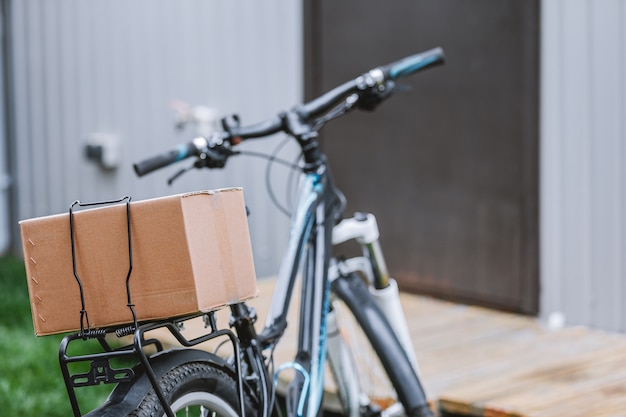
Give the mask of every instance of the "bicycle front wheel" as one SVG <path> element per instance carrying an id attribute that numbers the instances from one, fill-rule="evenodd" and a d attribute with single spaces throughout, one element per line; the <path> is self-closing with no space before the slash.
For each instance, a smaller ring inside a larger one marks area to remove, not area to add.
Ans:
<path id="1" fill-rule="evenodd" d="M 422 386 L 409 358 L 386 318 L 370 294 L 364 282 L 355 273 L 337 278 L 332 282 L 331 287 L 333 292 L 342 303 L 334 303 L 338 322 L 342 319 L 337 332 L 346 337 L 345 359 L 339 361 L 340 366 L 353 361 L 349 367 L 332 372 L 345 373 L 352 377 L 346 383 L 338 382 L 338 388 L 344 407 L 348 406 L 349 416 L 362 415 L 376 415 L 376 409 L 384 409 L 384 415 L 408 417 L 433 417 Z M 355 386 L 354 380 L 358 381 L 362 395 L 367 396 L 374 408 L 361 409 L 351 401 L 345 401 L 349 398 L 358 398 L 358 393 L 350 392 Z M 355 319 L 353 331 L 349 325 L 350 320 L 344 319 Z M 346 380 L 345 376 L 337 375 L 336 380 Z M 372 384 L 369 388 L 364 383 L 371 379 Z M 362 360 L 357 357 L 364 353 L 367 357 Z M 382 367 L 377 374 L 378 363 Z"/>

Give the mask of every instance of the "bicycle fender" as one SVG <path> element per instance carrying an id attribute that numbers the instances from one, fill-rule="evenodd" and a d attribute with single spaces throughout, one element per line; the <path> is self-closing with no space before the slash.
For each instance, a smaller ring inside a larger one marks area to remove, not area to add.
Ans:
<path id="1" fill-rule="evenodd" d="M 408 357 L 391 326 L 371 295 L 362 279 L 356 274 L 341 275 L 331 283 L 331 289 L 346 305 L 350 310 L 366 335 L 378 356 L 398 395 L 400 401 L 403 405 L 407 416 L 423 417 L 432 416 L 423 388 Z"/>
<path id="2" fill-rule="evenodd" d="M 135 366 L 136 377 L 132 381 L 118 384 L 111 393 L 105 403 L 96 409 L 83 416 L 85 417 L 113 417 L 126 416 L 137 408 L 145 396 L 152 388 L 151 384 L 142 365 Z M 187 363 L 196 362 L 210 362 L 223 368 L 228 372 L 233 373 L 232 369 L 224 360 L 217 356 L 208 352 L 195 349 L 172 349 L 153 355 L 150 360 L 154 373 L 158 379 L 176 367 Z"/>

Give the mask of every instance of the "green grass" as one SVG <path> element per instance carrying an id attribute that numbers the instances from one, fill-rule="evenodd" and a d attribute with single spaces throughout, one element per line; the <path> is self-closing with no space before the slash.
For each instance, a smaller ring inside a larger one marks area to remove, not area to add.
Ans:
<path id="1" fill-rule="evenodd" d="M 72 415 L 58 360 L 58 348 L 63 335 L 40 337 L 34 336 L 25 274 L 22 260 L 13 256 L 0 257 L 0 409 L 2 415 L 25 416 L 67 417 Z M 82 412 L 86 413 L 104 401 L 110 390 L 111 386 L 77 389 Z M 87 347 L 80 346 L 79 351 L 86 351 Z M 72 349 L 72 355 L 81 353 Z"/>

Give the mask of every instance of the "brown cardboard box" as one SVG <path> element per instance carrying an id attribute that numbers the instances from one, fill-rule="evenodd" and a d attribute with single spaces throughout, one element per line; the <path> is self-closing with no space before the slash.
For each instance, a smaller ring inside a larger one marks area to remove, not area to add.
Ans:
<path id="1" fill-rule="evenodd" d="M 225 189 L 179 195 L 130 203 L 133 267 L 130 280 L 131 296 L 139 321 L 171 317 L 210 311 L 257 295 L 257 287 L 242 189 Z M 126 280 L 129 264 L 126 204 L 119 204 L 93 209 L 74 211 L 74 223 L 77 272 L 83 284 L 85 304 L 90 326 L 94 328 L 110 327 L 132 322 L 132 316 L 127 304 Z M 37 336 L 79 330 L 81 305 L 79 286 L 73 272 L 69 219 L 68 213 L 20 221 L 22 240 L 35 332 Z"/>

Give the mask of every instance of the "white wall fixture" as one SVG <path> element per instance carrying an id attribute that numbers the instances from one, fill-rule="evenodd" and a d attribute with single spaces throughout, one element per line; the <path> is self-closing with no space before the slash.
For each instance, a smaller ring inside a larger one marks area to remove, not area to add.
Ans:
<path id="1" fill-rule="evenodd" d="M 104 133 L 94 133 L 89 135 L 85 147 L 85 154 L 88 159 L 98 163 L 104 170 L 115 170 L 120 163 L 121 152 L 120 151 L 120 141 L 115 135 Z"/>

